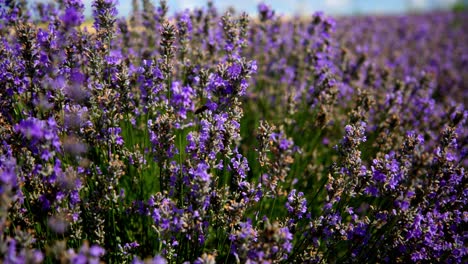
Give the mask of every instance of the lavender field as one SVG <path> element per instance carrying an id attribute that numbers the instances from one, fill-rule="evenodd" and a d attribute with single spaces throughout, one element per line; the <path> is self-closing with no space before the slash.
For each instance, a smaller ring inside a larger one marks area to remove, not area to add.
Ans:
<path id="1" fill-rule="evenodd" d="M 289 263 L 468 263 L 468 183 L 466 174 L 468 147 L 468 13 L 447 11 L 397 16 L 366 16 L 333 18 L 321 12 L 298 18 L 284 16 L 261 3 L 256 16 L 248 16 L 240 10 L 220 11 L 213 4 L 169 15 L 167 2 L 135 1 L 141 10 L 124 19 L 117 15 L 115 0 L 94 0 L 92 25 L 85 20 L 82 0 L 67 0 L 29 5 L 23 0 L 0 0 L 0 263 Z"/>

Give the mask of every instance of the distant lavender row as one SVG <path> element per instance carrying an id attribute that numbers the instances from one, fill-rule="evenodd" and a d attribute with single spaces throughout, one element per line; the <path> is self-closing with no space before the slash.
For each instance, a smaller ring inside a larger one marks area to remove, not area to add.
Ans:
<path id="1" fill-rule="evenodd" d="M 395 17 L 360 17 L 332 19 L 321 13 L 294 19 L 282 17 L 262 3 L 254 20 L 233 10 L 222 14 L 210 3 L 202 9 L 188 10 L 169 17 L 165 0 L 154 6 L 149 0 L 133 1 L 135 13 L 127 19 L 118 19 L 115 0 L 93 1 L 93 29 L 84 28 L 83 3 L 79 0 L 62 0 L 29 8 L 24 0 L 0 0 L 0 263 L 275 263 L 400 263 L 425 262 L 464 263 L 468 254 L 467 179 L 466 175 L 468 146 L 467 112 L 464 104 L 468 99 L 468 49 L 467 14 L 447 12 Z"/>

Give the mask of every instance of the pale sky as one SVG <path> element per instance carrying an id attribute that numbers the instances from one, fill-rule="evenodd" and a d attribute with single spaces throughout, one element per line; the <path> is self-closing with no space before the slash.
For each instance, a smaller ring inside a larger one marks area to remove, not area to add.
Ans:
<path id="1" fill-rule="evenodd" d="M 266 0 L 261 1 L 272 7 L 277 13 L 282 14 L 290 15 L 298 13 L 312 13 L 316 11 L 322 11 L 327 14 L 336 15 L 365 14 L 388 14 L 403 13 L 409 11 L 426 11 L 441 8 L 448 8 L 454 4 L 457 0 Z M 232 6 L 237 10 L 246 12 L 250 14 L 255 14 L 259 0 L 213 0 L 216 6 L 222 9 Z M 187 8 L 202 7 L 206 4 L 207 0 L 167 0 L 171 13 L 183 10 Z M 119 16 L 124 16 L 130 13 L 132 9 L 131 0 L 118 0 L 119 4 L 118 8 L 119 12 Z M 92 0 L 83 0 L 86 6 L 86 15 L 91 14 L 91 6 Z M 160 0 L 152 0 L 156 5 Z M 461 0 L 467 4 L 468 0 Z M 34 2 L 34 0 L 29 1 Z"/>

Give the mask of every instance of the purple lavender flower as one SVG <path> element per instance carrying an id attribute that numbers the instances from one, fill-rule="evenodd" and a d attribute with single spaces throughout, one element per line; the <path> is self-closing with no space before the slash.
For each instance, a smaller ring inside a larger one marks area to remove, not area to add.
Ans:
<path id="1" fill-rule="evenodd" d="M 78 10 L 75 7 L 71 6 L 67 8 L 64 13 L 61 17 L 61 19 L 64 24 L 66 28 L 69 28 L 78 26 L 82 24 L 84 20 L 84 15 Z"/>
<path id="2" fill-rule="evenodd" d="M 175 109 L 178 116 L 183 120 L 187 118 L 187 111 L 194 111 L 194 101 L 195 91 L 189 86 L 184 86 L 183 88 L 179 82 L 173 82 L 171 88 L 171 104 Z"/>
<path id="3" fill-rule="evenodd" d="M 0 194 L 4 192 L 5 190 L 5 185 L 8 187 L 16 187 L 17 183 L 16 166 L 16 162 L 15 158 L 9 158 L 4 156 L 0 156 L 0 180 L 2 184 L 0 190 Z"/>
<path id="4" fill-rule="evenodd" d="M 271 19 L 273 18 L 275 13 L 274 12 L 269 6 L 264 3 L 260 3 L 257 8 L 260 16 L 260 18 L 262 21 L 266 21 Z"/>
<path id="5" fill-rule="evenodd" d="M 293 215 L 296 219 L 300 219 L 303 218 L 307 211 L 307 201 L 304 197 L 304 193 L 300 192 L 298 192 L 298 194 L 296 189 L 292 189 L 287 198 L 287 201 L 285 205 L 288 212 Z"/>

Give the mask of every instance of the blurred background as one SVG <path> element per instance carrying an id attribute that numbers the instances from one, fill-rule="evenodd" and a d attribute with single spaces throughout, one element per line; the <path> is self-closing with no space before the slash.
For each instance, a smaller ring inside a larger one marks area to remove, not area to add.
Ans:
<path id="1" fill-rule="evenodd" d="M 283 0 L 269 0 L 265 1 L 253 0 L 214 0 L 215 6 L 222 9 L 233 7 L 237 10 L 247 12 L 250 14 L 255 14 L 258 3 L 263 2 L 271 6 L 276 12 L 287 15 L 302 14 L 309 14 L 315 11 L 322 11 L 328 14 L 339 15 L 374 14 L 385 14 L 428 11 L 442 9 L 450 9 L 460 2 L 468 3 L 468 0 L 461 1 L 453 0 L 357 0 L 291 0 L 287 1 Z M 187 8 L 202 7 L 206 4 L 207 0 L 168 0 L 169 5 L 173 12 L 183 10 Z M 119 5 L 119 11 L 121 15 L 127 15 L 132 9 L 131 0 L 120 0 Z M 91 5 L 92 0 L 85 0 L 87 7 Z"/>
<path id="2" fill-rule="evenodd" d="M 304 15 L 310 14 L 316 11 L 321 11 L 331 15 L 354 15 L 377 14 L 400 14 L 412 12 L 424 12 L 436 10 L 444 10 L 468 6 L 468 0 L 268 0 L 264 1 L 254 0 L 212 0 L 217 8 L 224 9 L 232 7 L 239 11 L 244 11 L 250 14 L 256 14 L 256 10 L 258 3 L 263 2 L 272 7 L 278 14 L 291 15 L 297 14 Z M 207 0 L 167 0 L 170 8 L 170 13 L 181 11 L 188 8 L 202 7 L 206 5 Z M 125 16 L 132 12 L 132 0 L 119 0 L 118 8 L 119 12 L 119 16 Z M 92 0 L 84 0 L 86 7 L 86 15 L 91 16 L 91 6 Z M 159 0 L 153 0 L 153 4 L 158 4 Z M 43 2 L 46 0 L 38 0 Z M 34 2 L 34 0 L 29 1 Z"/>

